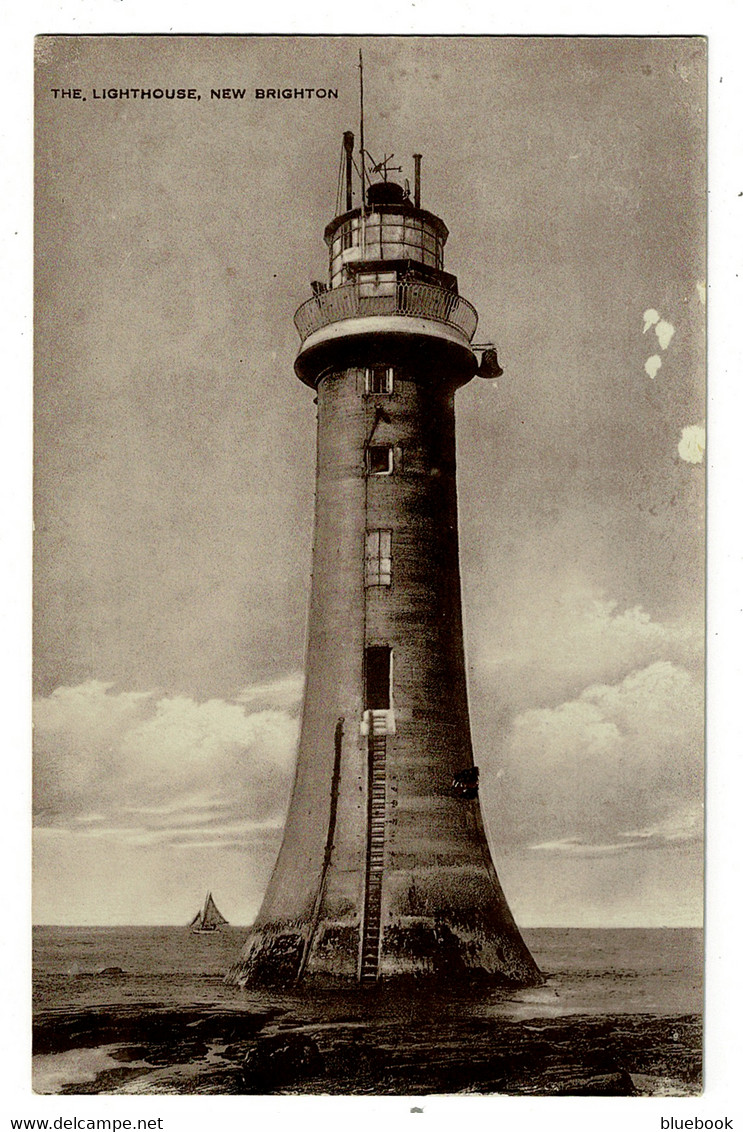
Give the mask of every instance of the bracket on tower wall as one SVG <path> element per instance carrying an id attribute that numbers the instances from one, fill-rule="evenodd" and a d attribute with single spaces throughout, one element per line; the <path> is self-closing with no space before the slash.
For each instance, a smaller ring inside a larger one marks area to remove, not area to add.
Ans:
<path id="1" fill-rule="evenodd" d="M 368 737 L 371 733 L 373 729 L 376 734 L 380 734 L 391 735 L 396 733 L 395 716 L 394 708 L 383 710 L 365 710 L 362 716 L 359 731 L 361 736 Z"/>

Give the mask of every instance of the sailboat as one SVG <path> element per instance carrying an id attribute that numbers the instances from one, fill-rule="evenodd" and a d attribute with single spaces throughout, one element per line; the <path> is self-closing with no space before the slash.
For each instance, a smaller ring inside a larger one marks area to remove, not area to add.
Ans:
<path id="1" fill-rule="evenodd" d="M 218 931 L 220 926 L 229 923 L 218 910 L 210 892 L 208 892 L 204 902 L 203 908 L 199 910 L 189 925 L 191 929 L 194 933 L 208 933 Z"/>

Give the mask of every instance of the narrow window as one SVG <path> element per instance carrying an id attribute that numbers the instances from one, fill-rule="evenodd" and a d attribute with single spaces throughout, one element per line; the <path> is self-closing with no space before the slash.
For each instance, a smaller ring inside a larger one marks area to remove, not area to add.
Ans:
<path id="1" fill-rule="evenodd" d="M 370 299 L 382 297 L 392 298 L 396 295 L 397 278 L 395 272 L 382 272 L 366 273 L 357 276 L 359 299 Z M 370 313 L 384 313 L 383 309 L 370 310 Z"/>
<path id="2" fill-rule="evenodd" d="M 392 366 L 382 365 L 376 365 L 366 368 L 366 392 L 370 394 L 390 394 L 393 390 L 393 378 L 394 372 Z"/>
<path id="3" fill-rule="evenodd" d="M 393 449 L 392 445 L 369 445 L 366 450 L 367 464 L 367 472 L 371 475 L 390 475 L 393 471 Z"/>
<path id="4" fill-rule="evenodd" d="M 391 582 L 391 530 L 373 530 L 366 532 L 365 570 L 365 580 L 367 586 L 389 586 Z"/>
<path id="5" fill-rule="evenodd" d="M 392 650 L 388 645 L 382 646 L 370 646 L 365 649 L 365 709 L 370 710 L 389 710 L 391 703 L 390 687 L 391 681 L 391 658 Z"/>

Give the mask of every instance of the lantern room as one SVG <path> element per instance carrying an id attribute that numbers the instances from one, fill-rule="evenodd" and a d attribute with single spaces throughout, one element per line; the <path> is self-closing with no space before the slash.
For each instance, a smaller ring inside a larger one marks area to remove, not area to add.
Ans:
<path id="1" fill-rule="evenodd" d="M 329 276 L 331 289 L 352 281 L 358 276 L 362 263 L 365 271 L 394 272 L 396 278 L 405 273 L 427 280 L 434 273 L 443 273 L 443 250 L 448 234 L 447 226 L 438 217 L 412 204 L 402 187 L 392 182 L 384 181 L 370 185 L 367 191 L 367 208 L 356 208 L 337 217 L 326 227 L 325 240 L 329 249 Z"/>

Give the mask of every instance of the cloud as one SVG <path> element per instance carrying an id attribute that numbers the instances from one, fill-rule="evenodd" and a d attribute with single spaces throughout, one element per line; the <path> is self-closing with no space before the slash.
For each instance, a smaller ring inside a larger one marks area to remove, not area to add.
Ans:
<path id="1" fill-rule="evenodd" d="M 108 822 L 98 827 L 73 824 L 64 825 L 38 826 L 36 830 L 37 838 L 82 838 L 86 840 L 113 841 L 128 845 L 149 846 L 164 844 L 175 846 L 224 848 L 230 845 L 246 846 L 258 840 L 276 841 L 283 828 L 283 817 L 277 815 L 262 821 L 237 819 L 202 827 L 187 822 L 187 814 L 183 825 L 163 826 L 133 823 L 116 825 Z"/>
<path id="2" fill-rule="evenodd" d="M 660 316 L 657 310 L 650 308 L 644 312 L 643 316 L 644 322 L 643 333 L 645 333 L 653 326 L 657 324 L 660 319 Z"/>
<path id="3" fill-rule="evenodd" d="M 695 672 L 701 672 L 704 646 L 702 625 L 687 619 L 655 620 L 639 605 L 621 608 L 618 603 L 584 585 L 564 583 L 557 598 L 551 589 L 530 587 L 525 595 L 514 594 L 516 601 L 508 617 L 502 616 L 498 623 L 482 622 L 477 639 L 477 658 L 481 681 L 491 686 L 501 706 L 513 712 L 529 707 L 554 704 L 577 695 L 590 684 L 613 683 L 656 661 L 666 660 Z"/>
<path id="4" fill-rule="evenodd" d="M 657 661 L 613 684 L 592 684 L 574 699 L 550 708 L 532 708 L 517 715 L 507 736 L 496 802 L 501 833 L 506 841 L 562 852 L 617 852 L 685 838 L 695 829 L 702 797 L 703 751 L 703 681 L 669 661 Z"/>
<path id="5" fill-rule="evenodd" d="M 60 689 L 35 703 L 35 789 L 37 825 L 62 829 L 82 838 L 116 838 L 139 844 L 168 841 L 180 845 L 199 840 L 227 844 L 262 831 L 275 831 L 282 821 L 288 796 L 298 724 L 288 709 L 263 707 L 250 711 L 251 689 L 246 689 L 238 703 L 217 699 L 199 702 L 187 697 L 164 697 L 151 693 L 113 691 L 112 685 L 91 681 L 76 687 Z M 256 704 L 266 701 L 266 685 L 252 698 Z M 289 703 L 288 683 L 281 694 Z"/>
<path id="6" fill-rule="evenodd" d="M 532 851 L 562 854 L 581 857 L 589 857 L 622 854 L 634 849 L 644 850 L 665 848 L 670 845 L 691 842 L 702 842 L 704 834 L 704 809 L 701 800 L 674 810 L 658 821 L 641 829 L 620 832 L 616 841 L 606 844 L 591 842 L 575 836 L 528 846 Z"/>
<path id="7" fill-rule="evenodd" d="M 702 840 L 704 835 L 704 804 L 700 800 L 680 807 L 653 824 L 623 833 L 622 837 L 638 845 L 656 846 L 662 844 Z"/>
<path id="8" fill-rule="evenodd" d="M 302 672 L 295 672 L 266 683 L 243 689 L 236 698 L 237 702 L 253 708 L 268 708 L 290 712 L 295 712 L 300 708 L 304 684 L 304 677 Z"/>
<path id="9" fill-rule="evenodd" d="M 698 425 L 693 425 L 684 428 L 677 448 L 680 458 L 686 462 L 697 464 L 702 462 L 704 455 L 706 443 L 706 432 L 704 426 Z"/>

